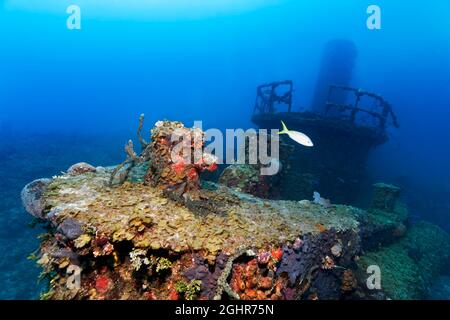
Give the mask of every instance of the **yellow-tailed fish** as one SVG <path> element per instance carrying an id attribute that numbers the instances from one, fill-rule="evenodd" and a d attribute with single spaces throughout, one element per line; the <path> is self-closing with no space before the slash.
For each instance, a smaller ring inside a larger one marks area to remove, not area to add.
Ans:
<path id="1" fill-rule="evenodd" d="M 296 131 L 292 131 L 288 129 L 283 121 L 281 121 L 283 129 L 283 130 L 278 133 L 279 134 L 287 134 L 291 139 L 300 144 L 304 146 L 311 147 L 315 146 L 314 145 L 310 138 L 306 135 L 300 132 Z"/>

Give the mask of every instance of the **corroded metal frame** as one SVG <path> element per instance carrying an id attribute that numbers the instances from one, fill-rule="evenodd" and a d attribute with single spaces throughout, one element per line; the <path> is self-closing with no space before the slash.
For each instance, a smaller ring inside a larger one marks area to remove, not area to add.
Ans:
<path id="1" fill-rule="evenodd" d="M 259 113 L 275 113 L 275 104 L 286 104 L 288 107 L 288 112 L 291 112 L 292 104 L 293 83 L 290 79 L 285 81 L 280 81 L 261 85 L 257 87 L 257 93 L 254 110 L 254 114 Z M 276 90 L 281 87 L 286 87 L 287 89 L 285 93 L 281 95 L 278 94 Z"/>
<path id="2" fill-rule="evenodd" d="M 398 128 L 399 124 L 396 116 L 393 111 L 391 106 L 384 98 L 379 95 L 359 89 L 345 86 L 330 85 L 328 95 L 326 106 L 326 115 L 330 115 L 334 111 L 341 113 L 346 111 L 350 111 L 350 115 L 348 120 L 352 123 L 356 123 L 356 117 L 358 113 L 364 113 L 378 120 L 378 128 L 384 131 L 390 116 L 394 127 Z M 344 91 L 352 93 L 355 99 L 353 105 L 349 104 L 341 104 L 330 102 L 332 94 L 337 91 Z M 372 111 L 361 106 L 361 99 L 365 96 L 373 99 L 373 105 L 377 107 L 381 111 Z"/>

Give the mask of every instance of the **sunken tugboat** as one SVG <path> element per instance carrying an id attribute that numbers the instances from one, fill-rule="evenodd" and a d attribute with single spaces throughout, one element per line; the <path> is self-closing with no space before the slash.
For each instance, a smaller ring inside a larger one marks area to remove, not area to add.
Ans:
<path id="1" fill-rule="evenodd" d="M 235 299 L 250 300 L 273 299 L 355 299 L 416 298 L 421 296 L 420 283 L 413 285 L 409 281 L 417 277 L 398 277 L 391 257 L 405 257 L 409 270 L 417 270 L 417 276 L 427 281 L 448 264 L 449 257 L 441 254 L 450 252 L 450 239 L 445 232 L 434 226 L 414 228 L 407 228 L 408 212 L 399 199 L 400 190 L 392 185 L 376 184 L 371 209 L 363 210 L 349 206 L 331 204 L 318 196 L 314 201 L 264 200 L 219 184 L 201 182 L 199 173 L 216 169 L 214 158 L 204 153 L 201 162 L 185 165 L 167 156 L 178 144 L 168 144 L 166 137 L 174 130 L 180 129 L 187 135 L 199 138 L 203 136 L 201 131 L 184 127 L 180 122 L 162 121 L 154 126 L 150 143 L 141 138 L 142 151 L 137 155 L 131 142 L 126 145 L 127 158 L 123 164 L 113 167 L 94 167 L 85 163 L 73 165 L 66 173 L 52 178 L 33 181 L 22 190 L 22 200 L 27 211 L 46 226 L 47 233 L 40 237 L 41 246 L 34 256 L 42 269 L 42 279 L 47 280 L 48 288 L 42 299 L 133 299 L 148 300 Z M 370 266 L 380 264 L 385 275 L 382 289 L 375 284 L 372 289 L 367 288 Z M 406 257 L 412 243 L 423 243 L 427 251 L 419 252 L 421 259 L 408 261 Z M 368 249 L 370 253 L 362 255 Z"/>
<path id="2" fill-rule="evenodd" d="M 140 118 L 138 133 L 141 151 L 137 153 L 131 140 L 125 147 L 127 157 L 123 163 L 113 167 L 94 167 L 86 163 L 75 164 L 60 176 L 36 180 L 25 186 L 22 192 L 22 200 L 27 211 L 46 227 L 46 233 L 40 237 L 40 247 L 33 256 L 42 269 L 42 277 L 49 286 L 42 299 L 138 299 L 143 300 L 240 299 L 244 300 L 281 299 L 416 299 L 425 297 L 426 285 L 450 263 L 450 238 L 446 232 L 429 223 L 408 226 L 408 210 L 399 198 L 401 190 L 395 186 L 381 183 L 375 185 L 371 204 L 367 211 L 344 205 L 335 205 L 315 193 L 313 201 L 308 201 L 317 190 L 335 201 L 355 193 L 370 149 L 387 141 L 386 127 L 391 123 L 398 128 L 398 123 L 389 104 L 381 96 L 348 87 L 331 86 L 326 104 L 317 101 L 312 112 L 292 112 L 292 81 L 259 86 L 253 121 L 262 128 L 279 128 L 282 119 L 290 129 L 303 132 L 314 140 L 314 148 L 300 148 L 287 139 L 280 144 L 281 171 L 278 175 L 260 178 L 258 168 L 247 166 L 230 166 L 223 171 L 218 183 L 201 181 L 202 173 L 216 171 L 218 167 L 214 155 L 204 152 L 195 161 L 187 163 L 175 156 L 180 142 L 169 139 L 175 131 L 190 138 L 184 148 L 194 150 L 204 145 L 204 134 L 200 129 L 188 128 L 176 121 L 158 121 L 151 132 L 151 140 L 147 142 L 141 135 L 145 117 Z M 354 54 L 352 43 L 342 40 L 331 42 L 324 60 L 335 57 L 334 48 L 345 49 L 348 63 L 324 63 L 323 74 L 333 67 L 345 66 L 344 70 L 336 69 L 334 75 L 345 76 L 339 83 L 346 83 Z M 318 98 L 323 97 L 323 82 L 331 83 L 328 76 L 320 76 Z M 276 182 L 281 188 L 279 198 L 300 200 L 273 200 Z M 383 271 L 382 286 L 377 282 L 380 277 L 372 266 L 379 266 Z M 287 111 L 278 110 L 279 105 L 287 105 Z M 392 260 L 402 264 L 401 273 Z M 351 103 L 346 102 L 348 95 L 356 100 Z M 367 106 L 367 99 L 372 102 L 370 110 Z"/>
<path id="3" fill-rule="evenodd" d="M 48 233 L 41 237 L 41 246 L 35 257 L 43 270 L 43 278 L 49 281 L 48 292 L 41 298 L 52 299 L 316 299 L 336 299 L 352 296 L 358 289 L 355 260 L 361 251 L 360 219 L 366 212 L 353 207 L 326 205 L 305 200 L 301 202 L 291 201 L 264 200 L 214 183 L 202 184 L 199 180 L 199 172 L 216 170 L 214 158 L 205 153 L 199 163 L 184 165 L 170 158 L 178 143 L 168 143 L 167 137 L 175 130 L 181 130 L 187 135 L 191 135 L 197 143 L 203 144 L 203 133 L 198 129 L 185 128 L 181 122 L 159 121 L 153 129 L 150 143 L 140 137 L 142 149 L 140 154 L 136 153 L 131 142 L 126 145 L 127 160 L 117 167 L 94 167 L 84 163 L 72 166 L 68 172 L 51 179 L 39 179 L 25 186 L 22 197 L 26 210 L 46 225 Z"/>
<path id="4" fill-rule="evenodd" d="M 283 182 L 280 186 L 280 199 L 310 199 L 315 190 L 339 203 L 353 203 L 356 199 L 363 184 L 365 176 L 365 167 L 370 150 L 388 141 L 387 127 L 391 124 L 398 129 L 399 124 L 390 104 L 382 97 L 376 94 L 346 86 L 340 86 L 330 85 L 325 106 L 311 111 L 296 112 L 292 110 L 292 101 L 293 85 L 292 81 L 282 81 L 258 86 L 252 121 L 261 128 L 279 128 L 281 121 L 285 122 L 290 129 L 300 131 L 308 135 L 314 143 L 314 148 L 304 148 L 296 146 L 290 139 L 285 139 L 285 143 L 291 145 L 289 158 L 284 164 L 285 172 Z"/>

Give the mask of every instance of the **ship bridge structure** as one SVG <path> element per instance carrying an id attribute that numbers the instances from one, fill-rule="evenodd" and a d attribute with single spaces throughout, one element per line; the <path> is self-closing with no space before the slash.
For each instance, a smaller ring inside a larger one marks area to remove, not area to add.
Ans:
<path id="1" fill-rule="evenodd" d="M 256 98 L 252 120 L 259 128 L 273 129 L 281 127 L 281 121 L 285 122 L 289 129 L 303 132 L 311 138 L 314 144 L 314 148 L 306 148 L 299 145 L 295 146 L 293 154 L 290 158 L 290 174 L 286 176 L 282 194 L 285 199 L 309 199 L 315 190 L 335 202 L 342 203 L 354 203 L 363 185 L 365 178 L 365 169 L 370 150 L 388 141 L 389 137 L 388 132 L 389 127 L 399 128 L 399 123 L 391 105 L 380 95 L 360 89 L 348 86 L 334 85 L 329 85 L 324 107 L 308 111 L 293 111 L 293 92 L 294 86 L 292 81 L 286 80 L 261 85 L 257 87 Z M 283 137 L 284 141 L 291 144 L 295 143 Z"/>

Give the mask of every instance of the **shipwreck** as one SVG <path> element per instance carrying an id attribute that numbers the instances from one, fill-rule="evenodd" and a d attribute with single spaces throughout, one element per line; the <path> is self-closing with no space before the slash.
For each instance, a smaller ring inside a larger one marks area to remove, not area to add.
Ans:
<path id="1" fill-rule="evenodd" d="M 292 81 L 281 81 L 259 86 L 257 90 L 257 94 L 252 121 L 260 128 L 276 128 L 280 126 L 280 120 L 286 122 L 291 130 L 296 130 L 306 133 L 315 143 L 315 148 L 292 148 L 293 153 L 289 159 L 290 172 L 286 176 L 282 184 L 281 197 L 285 199 L 302 199 L 309 198 L 312 193 L 317 190 L 340 203 L 352 203 L 357 195 L 364 177 L 365 167 L 370 150 L 388 141 L 387 129 L 390 124 L 397 128 L 399 124 L 391 106 L 384 98 L 376 94 L 352 87 L 331 85 L 329 89 L 325 108 L 318 111 L 296 112 L 292 110 L 292 99 L 293 85 Z M 291 143 L 287 138 L 286 143 Z"/>
<path id="2" fill-rule="evenodd" d="M 437 227 L 428 225 L 408 229 L 408 211 L 399 198 L 400 189 L 392 185 L 376 184 L 371 209 L 363 210 L 349 206 L 324 203 L 320 199 L 296 201 L 262 199 L 213 182 L 201 181 L 199 173 L 217 169 L 214 158 L 205 153 L 198 163 L 175 162 L 169 155 L 177 145 L 168 143 L 167 138 L 173 130 L 180 129 L 187 134 L 203 136 L 199 128 L 186 128 L 181 122 L 159 121 L 152 130 L 151 139 L 148 143 L 140 135 L 143 116 L 139 131 L 142 152 L 136 153 L 131 142 L 125 146 L 127 157 L 123 164 L 112 167 L 95 167 L 85 163 L 75 164 L 60 176 L 33 181 L 22 190 L 22 199 L 26 210 L 45 226 L 46 233 L 40 237 L 41 245 L 34 257 L 43 270 L 41 278 L 47 281 L 48 287 L 41 299 L 148 300 L 237 299 L 241 300 L 354 299 L 414 298 L 423 295 L 422 283 L 411 289 L 410 277 L 399 278 L 391 261 L 398 257 L 411 265 L 408 270 L 427 282 L 448 263 L 449 236 Z M 378 263 L 386 276 L 382 289 L 370 290 L 366 285 L 368 267 Z M 410 252 L 420 260 L 409 258 Z M 415 248 L 415 242 L 424 245 Z"/>
<path id="3" fill-rule="evenodd" d="M 261 176 L 258 165 L 231 165 L 222 172 L 218 181 L 204 181 L 204 173 L 218 171 L 217 158 L 204 151 L 196 161 L 185 162 L 178 152 L 181 143 L 170 139 L 175 130 L 193 138 L 184 148 L 202 148 L 205 142 L 203 130 L 189 127 L 178 121 L 158 121 L 152 129 L 148 142 L 142 135 L 144 116 L 140 118 L 137 132 L 141 149 L 136 152 L 132 140 L 125 145 L 126 160 L 122 163 L 111 167 L 95 167 L 86 163 L 75 164 L 62 174 L 49 179 L 38 179 L 25 186 L 21 195 L 25 209 L 45 227 L 38 251 L 32 256 L 42 268 L 42 277 L 48 285 L 41 299 L 140 300 L 178 300 L 209 299 L 255 300 L 380 299 L 420 299 L 426 297 L 429 283 L 450 264 L 450 236 L 440 228 L 425 222 L 410 226 L 407 206 L 400 199 L 401 190 L 397 186 L 381 183 L 374 184 L 370 205 L 364 209 L 338 203 L 350 203 L 357 193 L 370 149 L 388 141 L 387 127 L 391 125 L 398 127 L 398 122 L 389 103 L 378 95 L 346 86 L 331 86 L 323 104 L 324 85 L 333 77 L 321 76 L 313 109 L 303 113 L 292 109 L 293 82 L 285 81 L 259 86 L 252 121 L 262 128 L 278 128 L 281 119 L 292 129 L 307 133 L 316 143 L 314 148 L 297 148 L 285 140 L 280 143 L 280 162 L 282 169 L 276 176 Z M 345 67 L 337 72 L 343 84 L 349 79 L 348 70 L 355 56 L 354 46 L 345 41 L 331 42 L 328 47 L 345 49 L 340 64 L 326 62 L 324 70 L 331 66 Z M 374 265 L 382 271 L 381 287 L 366 284 Z M 333 59 L 337 55 L 326 53 L 323 60 Z"/>

